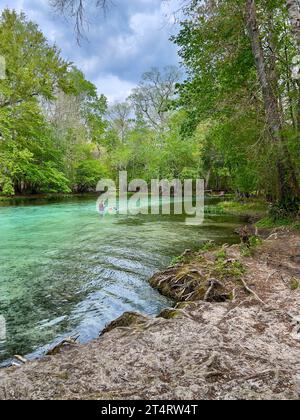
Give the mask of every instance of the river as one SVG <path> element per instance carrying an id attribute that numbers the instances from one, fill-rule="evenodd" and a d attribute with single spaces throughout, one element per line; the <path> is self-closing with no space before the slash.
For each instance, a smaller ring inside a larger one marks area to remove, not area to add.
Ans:
<path id="1" fill-rule="evenodd" d="M 30 358 L 40 356 L 49 348 L 66 336 L 79 335 L 78 341 L 83 343 L 95 338 L 107 323 L 119 316 L 125 311 L 136 311 L 150 315 L 155 315 L 172 303 L 148 286 L 148 280 L 153 274 L 169 265 L 171 260 L 188 248 L 197 249 L 206 241 L 213 240 L 219 243 L 235 243 L 238 239 L 233 229 L 244 221 L 232 216 L 216 214 L 213 201 L 207 202 L 205 223 L 201 226 L 186 226 L 184 216 L 106 216 L 102 218 L 95 212 L 95 198 L 75 198 L 71 200 L 47 203 L 31 202 L 20 205 L 0 207 L 0 314 L 6 321 L 6 336 L 0 339 L 0 361 L 8 360 L 14 355 L 26 355 Z"/>

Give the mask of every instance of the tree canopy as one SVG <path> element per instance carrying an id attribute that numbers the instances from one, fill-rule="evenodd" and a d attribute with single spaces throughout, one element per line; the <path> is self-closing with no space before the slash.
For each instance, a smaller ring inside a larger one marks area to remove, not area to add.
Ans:
<path id="1" fill-rule="evenodd" d="M 6 9 L 0 17 L 0 55 L 4 56 L 7 64 L 6 78 L 0 81 L 0 190 L 5 194 L 28 192 L 75 191 L 93 191 L 99 178 L 104 176 L 117 177 L 118 170 L 127 170 L 131 177 L 141 177 L 148 181 L 152 178 L 163 177 L 170 178 L 205 177 L 207 188 L 233 191 L 242 196 L 260 195 L 286 209 L 298 209 L 300 196 L 300 114 L 299 33 L 300 9 L 298 0 L 191 0 L 186 3 L 178 34 L 171 39 L 178 47 L 183 66 L 182 70 L 170 66 L 164 69 L 149 69 L 126 101 L 110 105 L 81 71 L 65 61 L 56 46 L 50 45 L 36 25 L 23 15 Z M 66 6 L 72 14 L 83 16 L 86 1 L 53 1 L 53 5 L 63 10 Z M 104 8 L 106 1 L 97 4 Z"/>
<path id="2" fill-rule="evenodd" d="M 267 1 L 261 0 L 235 1 L 201 1 L 194 0 L 186 10 L 186 17 L 181 23 L 181 30 L 174 40 L 180 48 L 180 54 L 187 69 L 188 75 L 187 80 L 180 86 L 180 105 L 186 109 L 190 121 L 186 124 L 187 133 L 191 132 L 204 122 L 210 121 L 210 128 L 206 138 L 207 151 L 205 160 L 207 170 L 219 178 L 219 173 L 228 175 L 229 186 L 245 194 L 260 192 L 272 199 L 284 202 L 299 196 L 299 81 L 293 78 L 293 59 L 299 52 L 288 15 L 287 3 L 281 0 Z"/>

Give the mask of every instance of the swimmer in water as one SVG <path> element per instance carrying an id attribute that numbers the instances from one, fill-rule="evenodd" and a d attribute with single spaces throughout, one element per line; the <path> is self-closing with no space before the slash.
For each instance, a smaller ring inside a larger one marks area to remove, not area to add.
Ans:
<path id="1" fill-rule="evenodd" d="M 102 215 L 103 214 L 105 210 L 105 206 L 103 202 L 102 201 L 99 205 L 99 211 Z"/>

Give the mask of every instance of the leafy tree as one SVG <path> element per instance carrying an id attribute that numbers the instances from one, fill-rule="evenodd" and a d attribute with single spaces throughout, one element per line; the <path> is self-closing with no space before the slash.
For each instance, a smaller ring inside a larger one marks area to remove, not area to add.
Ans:
<path id="1" fill-rule="evenodd" d="M 16 12 L 5 9 L 2 13 L 0 19 L 0 52 L 6 61 L 6 78 L 0 82 L 1 91 L 0 108 L 13 108 L 25 102 L 33 101 L 39 98 L 53 99 L 57 88 L 65 90 L 69 88 L 67 81 L 67 77 L 68 64 L 60 56 L 59 50 L 54 46 L 50 46 L 46 39 L 35 24 L 27 20 L 23 13 L 17 14 Z"/>
<path id="2" fill-rule="evenodd" d="M 97 159 L 101 154 L 101 148 L 107 124 L 105 117 L 107 106 L 106 98 L 102 95 L 98 95 L 95 85 L 85 79 L 84 74 L 74 67 L 72 67 L 68 75 L 70 83 L 73 89 L 72 93 L 58 92 L 55 100 L 44 104 L 44 106 L 48 121 L 51 123 L 56 141 L 56 147 L 60 150 L 64 157 L 64 162 L 63 169 L 70 181 L 76 184 L 75 177 L 76 167 L 80 159 Z M 82 156 L 82 150 L 88 150 L 88 157 L 85 151 Z"/>
<path id="3" fill-rule="evenodd" d="M 76 169 L 76 174 L 75 179 L 76 185 L 76 189 L 78 192 L 95 191 L 95 187 L 100 180 L 107 177 L 108 175 L 106 167 L 102 163 L 97 160 L 93 159 L 88 159 L 82 161 L 77 164 Z"/>
<path id="4" fill-rule="evenodd" d="M 299 88 L 298 83 L 292 80 L 292 58 L 296 51 L 291 30 L 287 22 L 288 13 L 285 2 L 280 0 L 268 1 L 260 0 L 236 1 L 230 0 L 215 2 L 193 0 L 186 10 L 186 18 L 181 23 L 181 30 L 174 40 L 180 46 L 180 54 L 186 66 L 188 75 L 187 80 L 181 85 L 179 105 L 186 109 L 188 118 L 183 127 L 183 134 L 187 137 L 204 121 L 211 120 L 212 126 L 206 137 L 205 165 L 208 173 L 216 173 L 215 161 L 225 169 L 226 178 L 224 184 L 228 182 L 228 173 L 231 179 L 230 186 L 248 194 L 259 191 L 269 197 L 283 201 L 299 196 L 299 161 L 295 152 L 298 147 L 296 140 L 299 132 L 298 121 Z M 209 151 L 217 158 L 209 159 Z"/>
<path id="5" fill-rule="evenodd" d="M 0 189 L 4 194 L 50 192 L 70 192 L 77 189 L 79 163 L 93 160 L 97 163 L 90 163 L 91 173 L 95 175 L 95 168 L 99 168 L 100 143 L 106 127 L 104 116 L 107 106 L 105 97 L 97 94 L 96 87 L 84 78 L 81 72 L 67 63 L 61 58 L 59 50 L 49 44 L 36 25 L 26 19 L 23 13 L 19 14 L 5 9 L 0 18 L 0 54 L 6 58 L 6 78 L 0 81 Z M 85 153 L 81 151 L 87 145 Z M 91 186 L 86 182 L 88 190 Z"/>
<path id="6" fill-rule="evenodd" d="M 171 103 L 175 98 L 176 86 L 180 79 L 180 73 L 176 67 L 169 66 L 165 68 L 163 73 L 155 68 L 143 74 L 142 79 L 138 87 L 134 89 L 129 99 L 133 106 L 138 117 L 143 118 L 147 123 L 151 127 L 155 130 L 162 131 L 166 126 L 169 115 L 169 111 Z"/>
<path id="7" fill-rule="evenodd" d="M 131 106 L 129 102 L 124 102 L 122 103 L 116 103 L 110 107 L 108 114 L 111 125 L 111 129 L 115 131 L 120 139 L 123 144 L 125 142 L 126 136 L 128 132 L 131 127 L 132 119 L 132 110 Z"/>

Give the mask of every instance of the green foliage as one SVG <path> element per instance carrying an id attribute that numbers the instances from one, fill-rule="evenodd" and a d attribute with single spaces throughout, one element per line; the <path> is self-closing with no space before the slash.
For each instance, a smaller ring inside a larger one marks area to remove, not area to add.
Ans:
<path id="1" fill-rule="evenodd" d="M 292 78 L 291 60 L 297 53 L 297 46 L 290 27 L 285 2 L 278 0 L 270 2 L 256 0 L 258 23 L 266 70 L 276 103 L 280 104 L 280 128 L 277 133 L 281 141 L 274 141 L 266 115 L 265 97 L 247 29 L 245 2 L 233 0 L 221 0 L 217 2 L 194 0 L 188 3 L 179 33 L 173 38 L 186 69 L 186 81 L 179 83 L 181 74 L 176 68 L 152 69 L 143 75 L 140 83 L 127 100 L 108 109 L 106 97 L 98 94 L 95 85 L 88 81 L 80 70 L 63 60 L 57 47 L 50 45 L 37 26 L 21 14 L 5 9 L 0 18 L 0 54 L 6 58 L 6 78 L 0 81 L 0 193 L 7 195 L 22 193 L 92 191 L 101 177 L 118 178 L 118 170 L 128 170 L 129 179 L 141 178 L 149 182 L 152 178 L 206 179 L 207 188 L 233 192 L 245 202 L 220 204 L 221 211 L 263 217 L 266 213 L 265 203 L 245 200 L 254 196 L 263 197 L 274 204 L 280 196 L 286 198 L 270 209 L 272 223 L 299 217 L 299 198 L 296 189 L 282 187 L 296 186 L 300 181 L 300 144 L 299 140 L 300 120 L 300 84 Z"/>
<path id="2" fill-rule="evenodd" d="M 291 290 L 293 291 L 297 290 L 300 286 L 300 283 L 298 279 L 294 278 L 291 281 Z"/>
<path id="3" fill-rule="evenodd" d="M 267 216 L 259 221 L 256 225 L 260 228 L 270 229 L 279 228 L 288 228 L 294 230 L 300 230 L 300 222 L 296 220 L 296 221 L 292 218 L 287 218 L 279 219 L 275 220 Z"/>
<path id="4" fill-rule="evenodd" d="M 215 268 L 215 272 L 218 277 L 218 278 L 223 279 L 227 278 L 230 279 L 240 279 L 246 273 L 246 269 L 245 267 L 240 261 L 236 260 L 229 260 L 221 258 L 219 258 L 216 263 Z"/>
<path id="5" fill-rule="evenodd" d="M 290 197 L 289 199 L 284 201 L 280 201 L 279 203 L 272 204 L 269 210 L 269 217 L 275 222 L 279 220 L 283 220 L 289 218 L 293 218 L 297 217 L 300 213 L 299 200 L 298 198 Z"/>
<path id="6" fill-rule="evenodd" d="M 100 180 L 107 177 L 107 171 L 105 167 L 102 163 L 98 161 L 93 159 L 92 159 L 82 161 L 77 165 L 76 169 L 75 182 L 77 186 L 77 190 L 80 192 L 87 191 L 94 191 L 97 184 Z"/>
<path id="7" fill-rule="evenodd" d="M 119 170 L 127 170 L 129 178 L 142 178 L 148 182 L 152 179 L 167 179 L 171 180 L 175 178 L 184 179 L 188 178 L 195 179 L 201 175 L 201 147 L 196 136 L 184 141 L 181 136 L 180 132 L 182 123 L 185 118 L 184 110 L 171 113 L 167 121 L 167 129 L 163 132 L 155 130 L 140 122 L 140 120 L 131 120 L 130 124 L 126 124 L 126 132 L 121 137 L 113 130 L 109 130 L 109 137 L 106 136 L 106 147 L 109 151 L 108 161 L 111 168 L 111 172 L 115 173 Z M 110 141 L 110 146 L 107 142 Z"/>
<path id="8" fill-rule="evenodd" d="M 0 17 L 0 53 L 6 60 L 6 79 L 0 81 L 1 93 L 0 107 L 11 107 L 38 97 L 50 99 L 54 99 L 55 89 L 59 88 L 63 89 L 68 87 L 67 78 L 68 63 L 61 59 L 59 50 L 55 47 L 49 45 L 43 34 L 39 30 L 35 24 L 27 20 L 23 13 L 17 14 L 16 12 L 5 9 Z"/>
<path id="9" fill-rule="evenodd" d="M 58 192 L 69 193 L 73 189 L 95 188 L 103 169 L 97 155 L 98 142 L 105 130 L 105 122 L 103 118 L 107 107 L 105 97 L 97 95 L 96 87 L 85 79 L 81 72 L 64 61 L 56 47 L 50 45 L 34 23 L 28 21 L 23 13 L 19 14 L 5 9 L 0 17 L 0 54 L 6 58 L 6 78 L 0 81 L 0 193 L 7 195 L 18 193 L 54 193 Z"/>
<path id="10" fill-rule="evenodd" d="M 257 248 L 262 245 L 263 242 L 261 238 L 255 235 L 254 235 L 249 238 L 249 244 L 241 244 L 240 248 L 241 252 L 241 255 L 245 257 L 251 257 L 253 254 L 256 248 Z"/>
<path id="11" fill-rule="evenodd" d="M 240 201 L 225 201 L 218 204 L 218 208 L 220 208 L 223 212 L 236 215 L 256 217 L 263 217 L 267 214 L 268 210 L 268 205 L 264 200 L 254 199 L 248 199 Z"/>
<path id="12" fill-rule="evenodd" d="M 215 242 L 213 241 L 209 241 L 205 242 L 201 247 L 200 250 L 203 251 L 209 251 L 214 250 L 217 246 Z"/>
<path id="13" fill-rule="evenodd" d="M 279 135 L 283 142 L 271 142 L 270 133 L 266 128 L 266 109 L 263 98 L 260 82 L 247 28 L 246 13 L 246 2 L 231 0 L 223 0 L 216 2 L 193 0 L 186 8 L 180 31 L 173 39 L 179 47 L 179 52 L 187 70 L 187 80 L 179 86 L 180 97 L 178 104 L 185 109 L 187 117 L 182 126 L 182 132 L 185 137 L 191 137 L 200 125 L 207 121 L 211 122 L 202 143 L 204 149 L 203 154 L 204 173 L 211 188 L 234 190 L 241 195 L 247 196 L 260 194 L 274 202 L 279 197 L 288 194 L 280 188 L 292 179 L 294 187 L 300 179 L 299 142 L 300 117 L 299 110 L 300 87 L 298 82 L 292 79 L 292 60 L 297 51 L 295 43 L 288 21 L 286 2 L 280 1 L 269 2 L 255 1 L 266 69 L 276 100 L 280 105 L 279 111 L 282 129 Z M 279 205 L 287 210 L 295 213 L 295 208 L 283 203 Z M 299 195 L 293 186 L 292 194 Z M 285 170 L 280 169 L 280 164 Z"/>
<path id="14" fill-rule="evenodd" d="M 226 250 L 222 248 L 216 255 L 217 260 L 225 261 L 224 260 L 226 259 L 227 255 Z"/>
<path id="15" fill-rule="evenodd" d="M 261 238 L 257 236 L 254 235 L 249 238 L 249 243 L 251 248 L 255 248 L 261 245 L 262 245 L 263 242 Z"/>
<path id="16" fill-rule="evenodd" d="M 170 266 L 175 266 L 184 262 L 184 257 L 182 256 L 178 256 L 174 257 L 171 261 Z"/>

